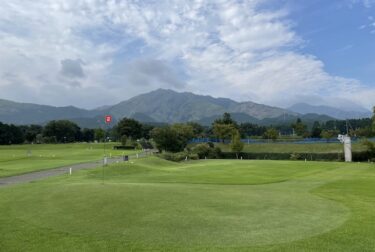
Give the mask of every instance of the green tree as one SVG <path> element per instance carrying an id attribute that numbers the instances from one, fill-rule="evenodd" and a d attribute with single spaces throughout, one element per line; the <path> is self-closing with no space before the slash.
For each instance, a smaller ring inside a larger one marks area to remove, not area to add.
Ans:
<path id="1" fill-rule="evenodd" d="M 163 128 L 158 127 L 153 129 L 150 134 L 152 138 L 156 145 L 156 147 L 160 152 L 163 151 L 177 152 L 182 151 L 183 147 L 178 138 L 177 133 L 176 131 L 169 126 L 161 127 Z"/>
<path id="2" fill-rule="evenodd" d="M 340 133 L 336 130 L 323 130 L 321 133 L 321 137 L 327 140 L 328 143 L 328 140 L 333 138 L 337 136 Z"/>
<path id="3" fill-rule="evenodd" d="M 93 129 L 84 128 L 82 131 L 82 140 L 86 142 L 90 142 L 94 141 L 95 137 L 95 130 Z"/>
<path id="4" fill-rule="evenodd" d="M 133 119 L 129 118 L 123 118 L 117 125 L 116 129 L 119 136 L 127 136 L 128 138 L 137 139 L 141 138 L 142 136 L 142 124 L 139 122 Z"/>
<path id="5" fill-rule="evenodd" d="M 267 139 L 271 140 L 276 141 L 276 139 L 277 139 L 279 135 L 278 131 L 274 128 L 268 128 L 264 134 L 263 133 L 263 138 L 266 139 Z"/>
<path id="6" fill-rule="evenodd" d="M 23 132 L 21 128 L 16 126 L 12 124 L 8 125 L 9 124 L 4 124 L 0 122 L 0 144 L 20 144 L 24 142 L 24 136 Z"/>
<path id="7" fill-rule="evenodd" d="M 307 126 L 304 124 L 303 124 L 301 119 L 299 117 L 296 122 L 297 123 L 292 124 L 292 127 L 297 135 L 300 136 L 304 136 L 306 134 L 307 130 Z"/>
<path id="8" fill-rule="evenodd" d="M 236 156 L 238 160 L 238 154 L 243 150 L 244 146 L 244 144 L 241 140 L 240 134 L 238 130 L 235 130 L 233 133 L 232 137 L 231 146 L 231 150 L 236 153 Z"/>
<path id="9" fill-rule="evenodd" d="M 194 137 L 198 138 L 199 137 L 203 137 L 205 129 L 203 126 L 195 122 L 188 122 L 187 125 L 191 126 L 193 130 Z"/>
<path id="10" fill-rule="evenodd" d="M 219 124 L 234 125 L 232 126 L 237 127 L 237 122 L 231 118 L 231 117 L 230 113 L 225 112 L 221 118 L 215 120 L 214 123 L 215 124 Z"/>
<path id="11" fill-rule="evenodd" d="M 175 125 L 159 128 L 155 128 L 151 131 L 151 135 L 155 143 L 157 148 L 161 151 L 165 151 L 176 152 L 182 151 L 186 147 L 188 142 L 193 136 L 193 129 L 191 126 L 184 124 L 175 124 Z"/>
<path id="12" fill-rule="evenodd" d="M 188 124 L 175 124 L 171 126 L 172 129 L 176 131 L 178 137 L 184 147 L 187 145 L 188 141 L 190 141 L 194 136 L 194 134 L 193 127 Z"/>
<path id="13" fill-rule="evenodd" d="M 240 132 L 242 136 L 246 137 L 255 136 L 262 136 L 265 132 L 268 129 L 264 126 L 260 126 L 256 124 L 248 123 L 242 123 L 239 127 Z"/>
<path id="14" fill-rule="evenodd" d="M 315 138 L 320 138 L 321 136 L 322 128 L 319 122 L 317 121 L 315 121 L 312 128 L 311 132 L 311 136 Z"/>
<path id="15" fill-rule="evenodd" d="M 104 141 L 105 135 L 105 131 L 103 129 L 99 128 L 98 128 L 94 130 L 94 139 L 99 142 Z"/>
<path id="16" fill-rule="evenodd" d="M 213 133 L 215 136 L 216 137 L 222 140 L 222 142 L 231 138 L 234 130 L 235 130 L 235 128 L 233 124 L 223 124 L 215 123 L 213 126 Z"/>
<path id="17" fill-rule="evenodd" d="M 363 144 L 366 148 L 366 150 L 369 156 L 369 158 L 375 158 L 375 145 L 374 143 L 367 140 L 363 142 Z"/>
<path id="18" fill-rule="evenodd" d="M 372 124 L 372 129 L 374 136 L 375 134 L 375 105 L 373 108 Z"/>
<path id="19" fill-rule="evenodd" d="M 78 125 L 70 121 L 66 120 L 56 120 L 58 121 L 53 120 L 48 123 L 44 128 L 43 133 L 44 137 L 51 138 L 55 138 L 57 142 L 61 143 L 79 141 L 81 137 L 81 133 L 80 129 Z"/>
<path id="20" fill-rule="evenodd" d="M 126 135 L 123 135 L 121 138 L 121 144 L 124 146 L 126 146 L 128 138 Z"/>
<path id="21" fill-rule="evenodd" d="M 147 124 L 142 124 L 142 138 L 146 139 L 150 139 L 151 135 L 150 137 L 150 133 L 154 127 L 153 125 Z"/>

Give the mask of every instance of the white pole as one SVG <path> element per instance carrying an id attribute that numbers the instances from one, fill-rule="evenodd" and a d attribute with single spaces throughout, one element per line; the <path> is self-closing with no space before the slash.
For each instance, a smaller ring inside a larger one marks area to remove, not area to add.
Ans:
<path id="1" fill-rule="evenodd" d="M 69 170 L 69 174 L 72 175 L 72 168 L 70 166 Z"/>

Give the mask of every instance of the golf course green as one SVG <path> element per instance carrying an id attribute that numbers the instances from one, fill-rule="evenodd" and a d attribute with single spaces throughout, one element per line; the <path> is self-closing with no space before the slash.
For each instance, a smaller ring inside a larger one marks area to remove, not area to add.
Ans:
<path id="1" fill-rule="evenodd" d="M 293 161 L 204 160 L 175 163 L 152 157 L 106 166 L 103 179 L 102 169 L 84 170 L 32 183 L 0 188 L 0 251 L 375 251 L 375 165 L 370 163 L 303 162 Z"/>

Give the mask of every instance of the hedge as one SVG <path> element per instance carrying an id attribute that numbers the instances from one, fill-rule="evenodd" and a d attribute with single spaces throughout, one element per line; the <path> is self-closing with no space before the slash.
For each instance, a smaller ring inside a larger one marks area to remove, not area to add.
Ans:
<path id="1" fill-rule="evenodd" d="M 136 148 L 133 146 L 124 146 L 120 145 L 122 146 L 114 146 L 113 149 L 120 150 L 133 150 Z"/>
<path id="2" fill-rule="evenodd" d="M 260 160 L 299 160 L 320 161 L 344 161 L 344 153 L 249 153 L 243 152 L 238 154 L 239 158 L 247 159 Z M 353 161 L 366 161 L 371 160 L 375 157 L 370 156 L 369 152 L 353 152 Z M 237 159 L 236 153 L 232 152 L 221 152 L 221 159 Z"/>
<path id="3" fill-rule="evenodd" d="M 157 155 L 162 158 L 170 161 L 179 162 L 187 159 L 186 158 L 187 156 L 188 160 L 198 160 L 199 158 L 197 154 L 195 154 L 184 152 L 173 153 L 169 152 L 164 152 L 160 154 Z"/>

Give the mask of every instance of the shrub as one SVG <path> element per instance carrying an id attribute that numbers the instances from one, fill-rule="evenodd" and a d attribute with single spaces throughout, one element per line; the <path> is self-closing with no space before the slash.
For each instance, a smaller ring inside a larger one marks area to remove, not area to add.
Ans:
<path id="1" fill-rule="evenodd" d="M 301 157 L 299 153 L 294 153 L 290 154 L 290 160 L 299 160 Z"/>
<path id="2" fill-rule="evenodd" d="M 122 135 L 124 136 L 121 136 L 121 144 L 124 146 L 126 146 L 127 142 L 128 139 L 126 135 Z"/>
<path id="3" fill-rule="evenodd" d="M 207 143 L 210 148 L 214 148 L 215 146 L 213 142 L 209 142 Z"/>
<path id="4" fill-rule="evenodd" d="M 221 154 L 221 149 L 218 147 L 212 147 L 208 144 L 199 144 L 192 148 L 192 153 L 195 154 L 201 159 L 207 158 L 211 159 L 215 159 L 220 158 Z"/>
<path id="5" fill-rule="evenodd" d="M 202 143 L 204 144 L 199 144 L 192 148 L 192 151 L 193 153 L 198 155 L 198 157 L 202 159 L 208 156 L 210 152 L 210 146 L 207 144 Z"/>
<path id="6" fill-rule="evenodd" d="M 197 154 L 195 154 L 184 152 L 173 153 L 169 152 L 164 152 L 158 155 L 158 156 L 162 158 L 170 161 L 179 162 L 186 160 L 186 156 L 188 159 L 189 160 L 198 160 L 199 158 Z"/>
<path id="7" fill-rule="evenodd" d="M 120 150 L 133 150 L 136 148 L 133 146 L 124 146 L 120 145 L 122 146 L 114 146 L 113 149 Z"/>

